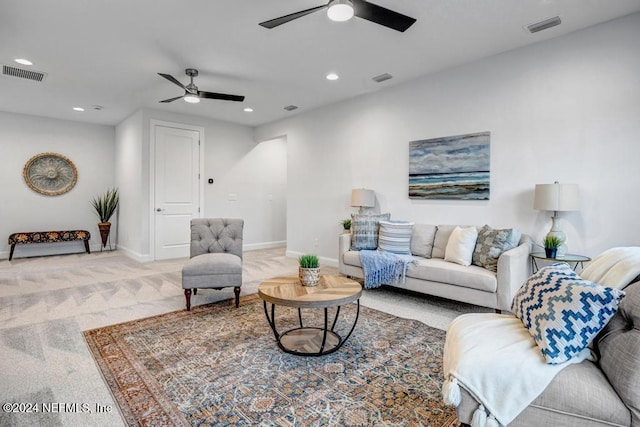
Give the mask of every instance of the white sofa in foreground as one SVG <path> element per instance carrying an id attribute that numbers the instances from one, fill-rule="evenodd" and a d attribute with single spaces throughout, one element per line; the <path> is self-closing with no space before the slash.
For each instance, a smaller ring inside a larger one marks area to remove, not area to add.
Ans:
<path id="1" fill-rule="evenodd" d="M 390 284 L 389 285 L 417 292 L 500 310 L 509 311 L 514 295 L 531 274 L 529 255 L 531 251 L 531 238 L 523 233 L 517 246 L 502 253 L 497 260 L 497 273 L 476 265 L 466 266 L 444 260 L 449 237 L 455 227 L 454 225 L 437 225 L 414 224 L 411 239 L 411 253 L 417 263 L 408 266 L 404 283 Z M 351 250 L 351 233 L 346 233 L 339 236 L 339 272 L 348 276 L 363 279 L 364 275 L 358 250 Z"/>

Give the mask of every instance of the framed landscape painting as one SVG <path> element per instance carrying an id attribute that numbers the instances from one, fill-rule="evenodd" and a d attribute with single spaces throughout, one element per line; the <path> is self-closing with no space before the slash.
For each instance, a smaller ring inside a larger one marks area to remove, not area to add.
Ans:
<path id="1" fill-rule="evenodd" d="M 409 199 L 489 200 L 490 190 L 490 132 L 477 133 L 414 141 L 410 142 L 409 155 Z"/>

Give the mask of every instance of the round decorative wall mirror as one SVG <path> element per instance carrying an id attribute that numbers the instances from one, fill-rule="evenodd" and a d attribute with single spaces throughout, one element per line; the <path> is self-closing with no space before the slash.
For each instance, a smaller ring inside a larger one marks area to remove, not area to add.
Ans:
<path id="1" fill-rule="evenodd" d="M 75 166 L 72 161 L 60 154 L 48 152 L 39 154 L 28 160 L 23 169 L 23 175 L 26 182 L 31 189 L 41 194 L 49 196 L 61 195 L 69 191 L 75 186 L 77 179 L 77 171 Z"/>

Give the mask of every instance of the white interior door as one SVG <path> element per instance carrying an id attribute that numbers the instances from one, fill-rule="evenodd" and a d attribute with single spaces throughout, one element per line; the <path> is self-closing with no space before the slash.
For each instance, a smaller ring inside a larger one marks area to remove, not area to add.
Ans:
<path id="1" fill-rule="evenodd" d="M 192 217 L 198 216 L 199 206 L 199 154 L 200 132 L 160 125 L 155 125 L 155 259 L 165 259 L 185 257 L 189 257 L 190 241 L 190 221 Z"/>

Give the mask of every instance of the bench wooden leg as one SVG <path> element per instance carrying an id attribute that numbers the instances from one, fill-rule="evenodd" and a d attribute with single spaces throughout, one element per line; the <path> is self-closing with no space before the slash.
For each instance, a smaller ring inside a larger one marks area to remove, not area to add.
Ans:
<path id="1" fill-rule="evenodd" d="M 13 256 L 14 250 L 16 245 L 14 242 L 11 246 L 10 251 L 9 261 L 11 261 Z"/>

